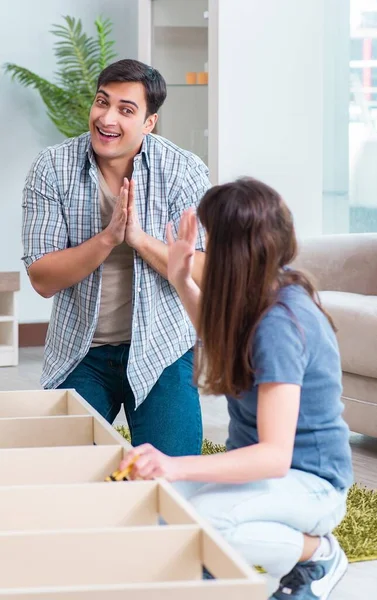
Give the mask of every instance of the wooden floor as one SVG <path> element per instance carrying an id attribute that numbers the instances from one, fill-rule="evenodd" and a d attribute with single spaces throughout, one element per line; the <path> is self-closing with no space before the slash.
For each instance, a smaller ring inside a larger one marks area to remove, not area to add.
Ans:
<path id="1" fill-rule="evenodd" d="M 330 600 L 372 600 L 377 597 L 377 562 L 358 563 L 350 565 L 348 572 L 331 596 Z M 39 381 L 42 359 L 42 348 L 26 348 L 20 350 L 20 363 L 18 367 L 6 368 L 0 368 L 0 390 L 23 389 L 36 389 L 40 387 Z M 355 478 L 357 482 L 370 488 L 377 489 L 377 439 L 353 434 L 351 440 Z M 202 404 L 204 431 L 206 437 L 216 443 L 224 443 L 226 438 L 228 418 L 225 399 L 212 397 L 202 397 Z M 122 412 L 116 420 L 120 422 L 126 421 Z"/>

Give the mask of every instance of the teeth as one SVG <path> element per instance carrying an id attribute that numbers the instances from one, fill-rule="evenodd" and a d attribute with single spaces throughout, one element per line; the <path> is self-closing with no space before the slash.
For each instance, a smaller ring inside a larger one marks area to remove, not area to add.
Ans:
<path id="1" fill-rule="evenodd" d="M 114 133 L 109 133 L 104 131 L 99 128 L 98 128 L 101 134 L 109 137 L 119 137 L 120 134 Z"/>

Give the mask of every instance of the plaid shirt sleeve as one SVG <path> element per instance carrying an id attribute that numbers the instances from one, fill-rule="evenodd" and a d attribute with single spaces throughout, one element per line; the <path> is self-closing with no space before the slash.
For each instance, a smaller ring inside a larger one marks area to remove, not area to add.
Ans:
<path id="1" fill-rule="evenodd" d="M 37 260 L 47 253 L 68 248 L 68 232 L 62 209 L 54 168 L 49 154 L 45 151 L 37 157 L 31 168 L 26 180 L 23 192 L 22 213 L 22 239 L 24 253 L 22 259 L 27 269 Z"/>
<path id="2" fill-rule="evenodd" d="M 202 161 L 193 154 L 188 161 L 185 175 L 180 192 L 172 204 L 171 209 L 171 219 L 175 236 L 177 235 L 180 218 L 184 210 L 192 207 L 197 209 L 202 198 L 211 185 L 208 175 L 208 169 Z M 198 234 L 196 250 L 205 251 L 205 230 L 199 221 L 198 224 Z"/>

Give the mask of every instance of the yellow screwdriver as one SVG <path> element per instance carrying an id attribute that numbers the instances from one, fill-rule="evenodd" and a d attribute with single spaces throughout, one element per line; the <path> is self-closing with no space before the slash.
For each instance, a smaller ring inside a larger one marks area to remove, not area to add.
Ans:
<path id="1" fill-rule="evenodd" d="M 139 455 L 136 455 L 133 459 L 131 463 L 123 470 L 121 471 L 117 470 L 105 478 L 106 483 L 107 482 L 112 481 L 118 481 L 127 480 L 128 476 L 131 471 L 133 466 L 139 457 Z"/>

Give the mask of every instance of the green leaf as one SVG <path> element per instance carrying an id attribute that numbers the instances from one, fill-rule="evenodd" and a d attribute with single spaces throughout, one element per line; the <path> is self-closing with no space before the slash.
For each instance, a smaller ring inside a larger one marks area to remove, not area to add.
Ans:
<path id="1" fill-rule="evenodd" d="M 98 37 L 97 40 L 96 50 L 99 50 L 97 58 L 102 70 L 110 63 L 116 55 L 113 50 L 114 42 L 109 40 L 108 38 L 111 32 L 112 26 L 111 22 L 107 19 L 103 21 L 98 17 L 95 22 Z"/>
<path id="2" fill-rule="evenodd" d="M 88 119 L 91 106 L 96 90 L 99 73 L 117 56 L 113 49 L 114 41 L 110 39 L 112 31 L 112 25 L 110 20 L 99 17 L 95 20 L 96 36 L 91 38 L 84 32 L 81 20 L 68 16 L 64 16 L 64 24 L 53 24 L 52 34 L 57 38 L 54 44 L 54 51 L 56 58 L 57 69 L 55 75 L 55 82 L 50 82 L 37 74 L 19 65 L 8 63 L 4 65 L 5 72 L 10 74 L 13 80 L 25 87 L 29 87 L 38 91 L 46 107 L 48 116 L 60 132 L 69 137 L 80 135 L 88 130 Z"/>

